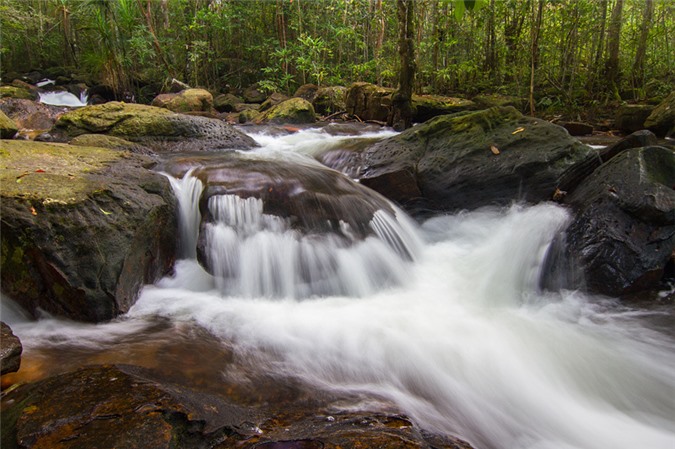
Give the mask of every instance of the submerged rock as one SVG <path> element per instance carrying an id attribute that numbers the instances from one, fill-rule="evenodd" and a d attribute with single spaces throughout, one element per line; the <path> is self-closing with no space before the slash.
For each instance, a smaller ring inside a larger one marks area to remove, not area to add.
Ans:
<path id="1" fill-rule="evenodd" d="M 85 321 L 106 321 L 127 310 L 134 302 L 143 284 L 153 282 L 168 271 L 173 263 L 176 231 L 175 202 L 168 180 L 144 168 L 151 160 L 146 157 L 118 150 L 23 141 L 6 141 L 0 151 L 4 169 L 0 179 L 2 248 L 1 271 L 3 291 L 33 313 L 39 308 L 54 314 Z"/>
<path id="2" fill-rule="evenodd" d="M 595 155 L 593 150 L 570 136 L 563 128 L 541 120 L 524 116 L 512 107 L 499 107 L 482 111 L 441 116 L 371 146 L 362 155 L 361 183 L 410 208 L 421 207 L 439 211 L 450 211 L 462 209 L 473 209 L 488 205 L 505 205 L 515 201 L 537 202 L 552 199 L 559 181 L 573 166 Z"/>
<path id="3" fill-rule="evenodd" d="M 21 361 L 22 345 L 19 339 L 13 333 L 10 327 L 3 322 L 0 322 L 0 375 L 18 371 Z"/>
<path id="4" fill-rule="evenodd" d="M 675 248 L 675 152 L 664 147 L 651 146 L 626 150 L 602 165 L 564 201 L 575 209 L 576 215 L 563 237 L 555 243 L 548 260 L 547 276 L 543 283 L 547 288 L 586 288 L 593 292 L 616 296 L 655 287 L 663 277 L 665 268 L 672 260 Z"/>
<path id="5" fill-rule="evenodd" d="M 142 144 L 157 152 L 199 150 L 246 149 L 256 146 L 255 141 L 246 135 L 220 120 L 174 113 L 166 109 L 145 105 L 110 102 L 105 104 L 85 107 L 66 113 L 59 118 L 54 129 L 54 133 L 63 135 L 65 139 L 71 139 L 82 134 L 106 134 Z"/>

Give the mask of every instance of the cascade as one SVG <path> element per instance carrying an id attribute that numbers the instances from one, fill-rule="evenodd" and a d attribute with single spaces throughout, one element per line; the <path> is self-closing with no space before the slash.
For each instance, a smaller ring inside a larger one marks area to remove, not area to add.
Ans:
<path id="1" fill-rule="evenodd" d="M 56 106 L 79 107 L 87 106 L 88 100 L 88 95 L 85 89 L 80 93 L 79 97 L 69 92 L 64 91 L 42 92 L 39 93 L 39 102 L 50 105 Z"/>

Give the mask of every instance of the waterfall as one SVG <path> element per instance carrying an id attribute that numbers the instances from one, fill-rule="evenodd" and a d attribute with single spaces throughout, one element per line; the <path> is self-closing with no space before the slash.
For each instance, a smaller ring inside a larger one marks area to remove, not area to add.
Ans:
<path id="1" fill-rule="evenodd" d="M 179 257 L 185 259 L 194 259 L 197 255 L 196 251 L 199 234 L 199 228 L 201 217 L 199 210 L 199 200 L 203 191 L 203 185 L 201 181 L 192 175 L 194 168 L 185 173 L 183 177 L 179 179 L 164 173 L 162 174 L 168 178 L 178 202 L 179 210 L 179 224 L 180 234 Z"/>
<path id="2" fill-rule="evenodd" d="M 83 90 L 78 97 L 71 93 L 66 91 L 40 92 L 38 101 L 45 104 L 56 106 L 79 107 L 87 106 L 88 96 L 86 90 Z"/>

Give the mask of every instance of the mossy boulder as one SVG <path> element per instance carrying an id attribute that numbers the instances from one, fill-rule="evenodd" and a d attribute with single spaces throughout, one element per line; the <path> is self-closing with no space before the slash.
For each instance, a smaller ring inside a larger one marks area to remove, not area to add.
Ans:
<path id="1" fill-rule="evenodd" d="M 261 113 L 289 99 L 289 97 L 283 93 L 275 92 L 270 95 L 260 106 L 258 109 Z"/>
<path id="2" fill-rule="evenodd" d="M 644 105 L 633 104 L 629 105 L 624 105 L 618 109 L 615 119 L 615 127 L 621 131 L 629 134 L 645 128 L 645 122 L 655 108 L 650 105 Z"/>
<path id="3" fill-rule="evenodd" d="M 5 113 L 0 110 L 0 139 L 9 139 L 13 138 L 18 131 L 18 128 L 15 122 L 8 117 Z"/>
<path id="4" fill-rule="evenodd" d="M 167 272 L 173 264 L 176 229 L 175 199 L 166 178 L 145 168 L 153 161 L 144 156 L 109 149 L 25 141 L 5 141 L 0 150 L 3 169 L 0 180 L 2 254 L 1 259 L 1 275 L 3 291 L 33 313 L 39 309 L 78 320 L 97 322 L 108 320 L 128 310 L 135 301 L 142 285 L 152 282 Z"/>
<path id="5" fill-rule="evenodd" d="M 36 92 L 26 88 L 13 86 L 7 85 L 9 86 L 0 86 L 0 98 L 13 98 L 33 100 L 37 100 L 38 96 Z"/>
<path id="6" fill-rule="evenodd" d="M 256 122 L 261 115 L 261 114 L 257 109 L 253 108 L 248 108 L 250 109 L 245 109 L 241 111 L 238 115 L 238 122 L 241 124 L 252 122 Z"/>
<path id="7" fill-rule="evenodd" d="M 472 98 L 472 101 L 481 109 L 488 109 L 492 107 L 501 107 L 512 106 L 521 111 L 522 111 L 526 104 L 526 101 L 522 98 L 513 96 L 497 94 L 480 94 Z"/>
<path id="8" fill-rule="evenodd" d="M 316 96 L 319 89 L 318 85 L 312 84 L 304 84 L 297 89 L 292 97 L 297 97 L 302 98 L 312 103 Z"/>
<path id="9" fill-rule="evenodd" d="M 262 103 L 267 97 L 263 91 L 261 91 L 257 85 L 247 87 L 242 93 L 242 96 L 246 103 Z"/>
<path id="10" fill-rule="evenodd" d="M 658 145 L 625 150 L 601 166 L 564 200 L 575 210 L 575 216 L 564 236 L 554 243 L 547 262 L 547 274 L 543 284 L 550 288 L 584 288 L 597 293 L 616 296 L 659 287 L 668 263 L 672 264 L 675 245 L 675 151 Z"/>
<path id="11" fill-rule="evenodd" d="M 158 152 L 196 150 L 247 149 L 257 145 L 253 139 L 220 120 L 174 113 L 166 109 L 145 105 L 111 102 L 100 105 L 87 106 L 60 116 L 52 132 L 68 140 L 83 134 L 97 133 L 110 135 L 145 145 Z"/>
<path id="12" fill-rule="evenodd" d="M 171 111 L 180 113 L 195 112 L 211 112 L 213 109 L 213 97 L 211 93 L 203 89 L 186 89 L 176 93 L 160 94 L 152 101 L 151 105 L 154 106 L 168 109 Z"/>
<path id="13" fill-rule="evenodd" d="M 675 135 L 675 90 L 662 102 L 655 108 L 645 121 L 645 127 L 653 131 L 658 136 L 662 137 Z"/>
<path id="14" fill-rule="evenodd" d="M 476 208 L 489 205 L 505 205 L 515 201 L 538 202 L 552 198 L 560 181 L 575 165 L 594 156 L 593 150 L 570 136 L 563 128 L 545 121 L 524 116 L 513 107 L 499 107 L 481 111 L 440 116 L 391 138 L 379 142 L 367 149 L 362 155 L 361 183 L 412 209 L 417 206 L 439 211 L 450 211 Z"/>
<path id="15" fill-rule="evenodd" d="M 346 103 L 345 99 L 347 91 L 347 88 L 342 86 L 332 86 L 330 87 L 323 87 L 318 89 L 312 103 L 315 109 L 316 113 L 320 114 L 327 115 L 342 111 L 346 111 Z"/>
<path id="16" fill-rule="evenodd" d="M 477 109 L 476 105 L 473 101 L 461 98 L 448 97 L 433 95 L 412 95 L 412 103 L 414 112 L 413 121 L 419 123 L 424 122 L 436 116 Z"/>
<path id="17" fill-rule="evenodd" d="M 256 120 L 257 123 L 282 124 L 299 124 L 312 123 L 316 121 L 316 116 L 313 106 L 308 101 L 301 98 L 291 98 L 276 105 L 261 114 Z"/>

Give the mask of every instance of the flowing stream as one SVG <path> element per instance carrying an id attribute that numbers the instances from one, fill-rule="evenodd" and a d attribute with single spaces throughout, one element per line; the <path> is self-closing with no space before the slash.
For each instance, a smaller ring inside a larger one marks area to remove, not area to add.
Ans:
<path id="1" fill-rule="evenodd" d="M 543 292 L 537 288 L 542 263 L 553 236 L 563 231 L 570 218 L 567 210 L 552 204 L 491 209 L 435 217 L 416 225 L 400 211 L 395 215 L 377 216 L 371 224 L 376 235 L 347 248 L 334 243 L 329 236 L 316 244 L 294 233 L 275 217 L 266 216 L 256 201 L 223 196 L 210 205 L 218 218 L 208 237 L 217 276 L 206 273 L 196 261 L 200 183 L 189 174 L 172 182 L 181 206 L 183 258 L 177 263 L 174 275 L 146 288 L 128 315 L 112 323 L 94 326 L 49 319 L 29 323 L 15 311 L 10 322 L 30 353 L 61 351 L 61 358 L 72 348 L 93 352 L 111 351 L 123 339 L 146 338 L 158 316 L 179 327 L 182 322 L 196 324 L 218 340 L 232 345 L 239 356 L 265 357 L 276 372 L 324 389 L 366 394 L 390 400 L 422 427 L 437 432 L 460 435 L 477 449 L 612 448 L 672 449 L 675 445 L 675 340 L 672 334 L 668 311 L 632 309 L 610 298 L 596 298 L 577 291 Z M 307 130 L 287 136 L 252 135 L 263 145 L 255 152 L 269 158 L 304 159 L 355 137 L 336 136 L 319 130 Z M 308 282 L 292 270 L 312 271 L 322 272 Z M 221 368 L 216 361 L 203 360 L 216 379 Z"/>

